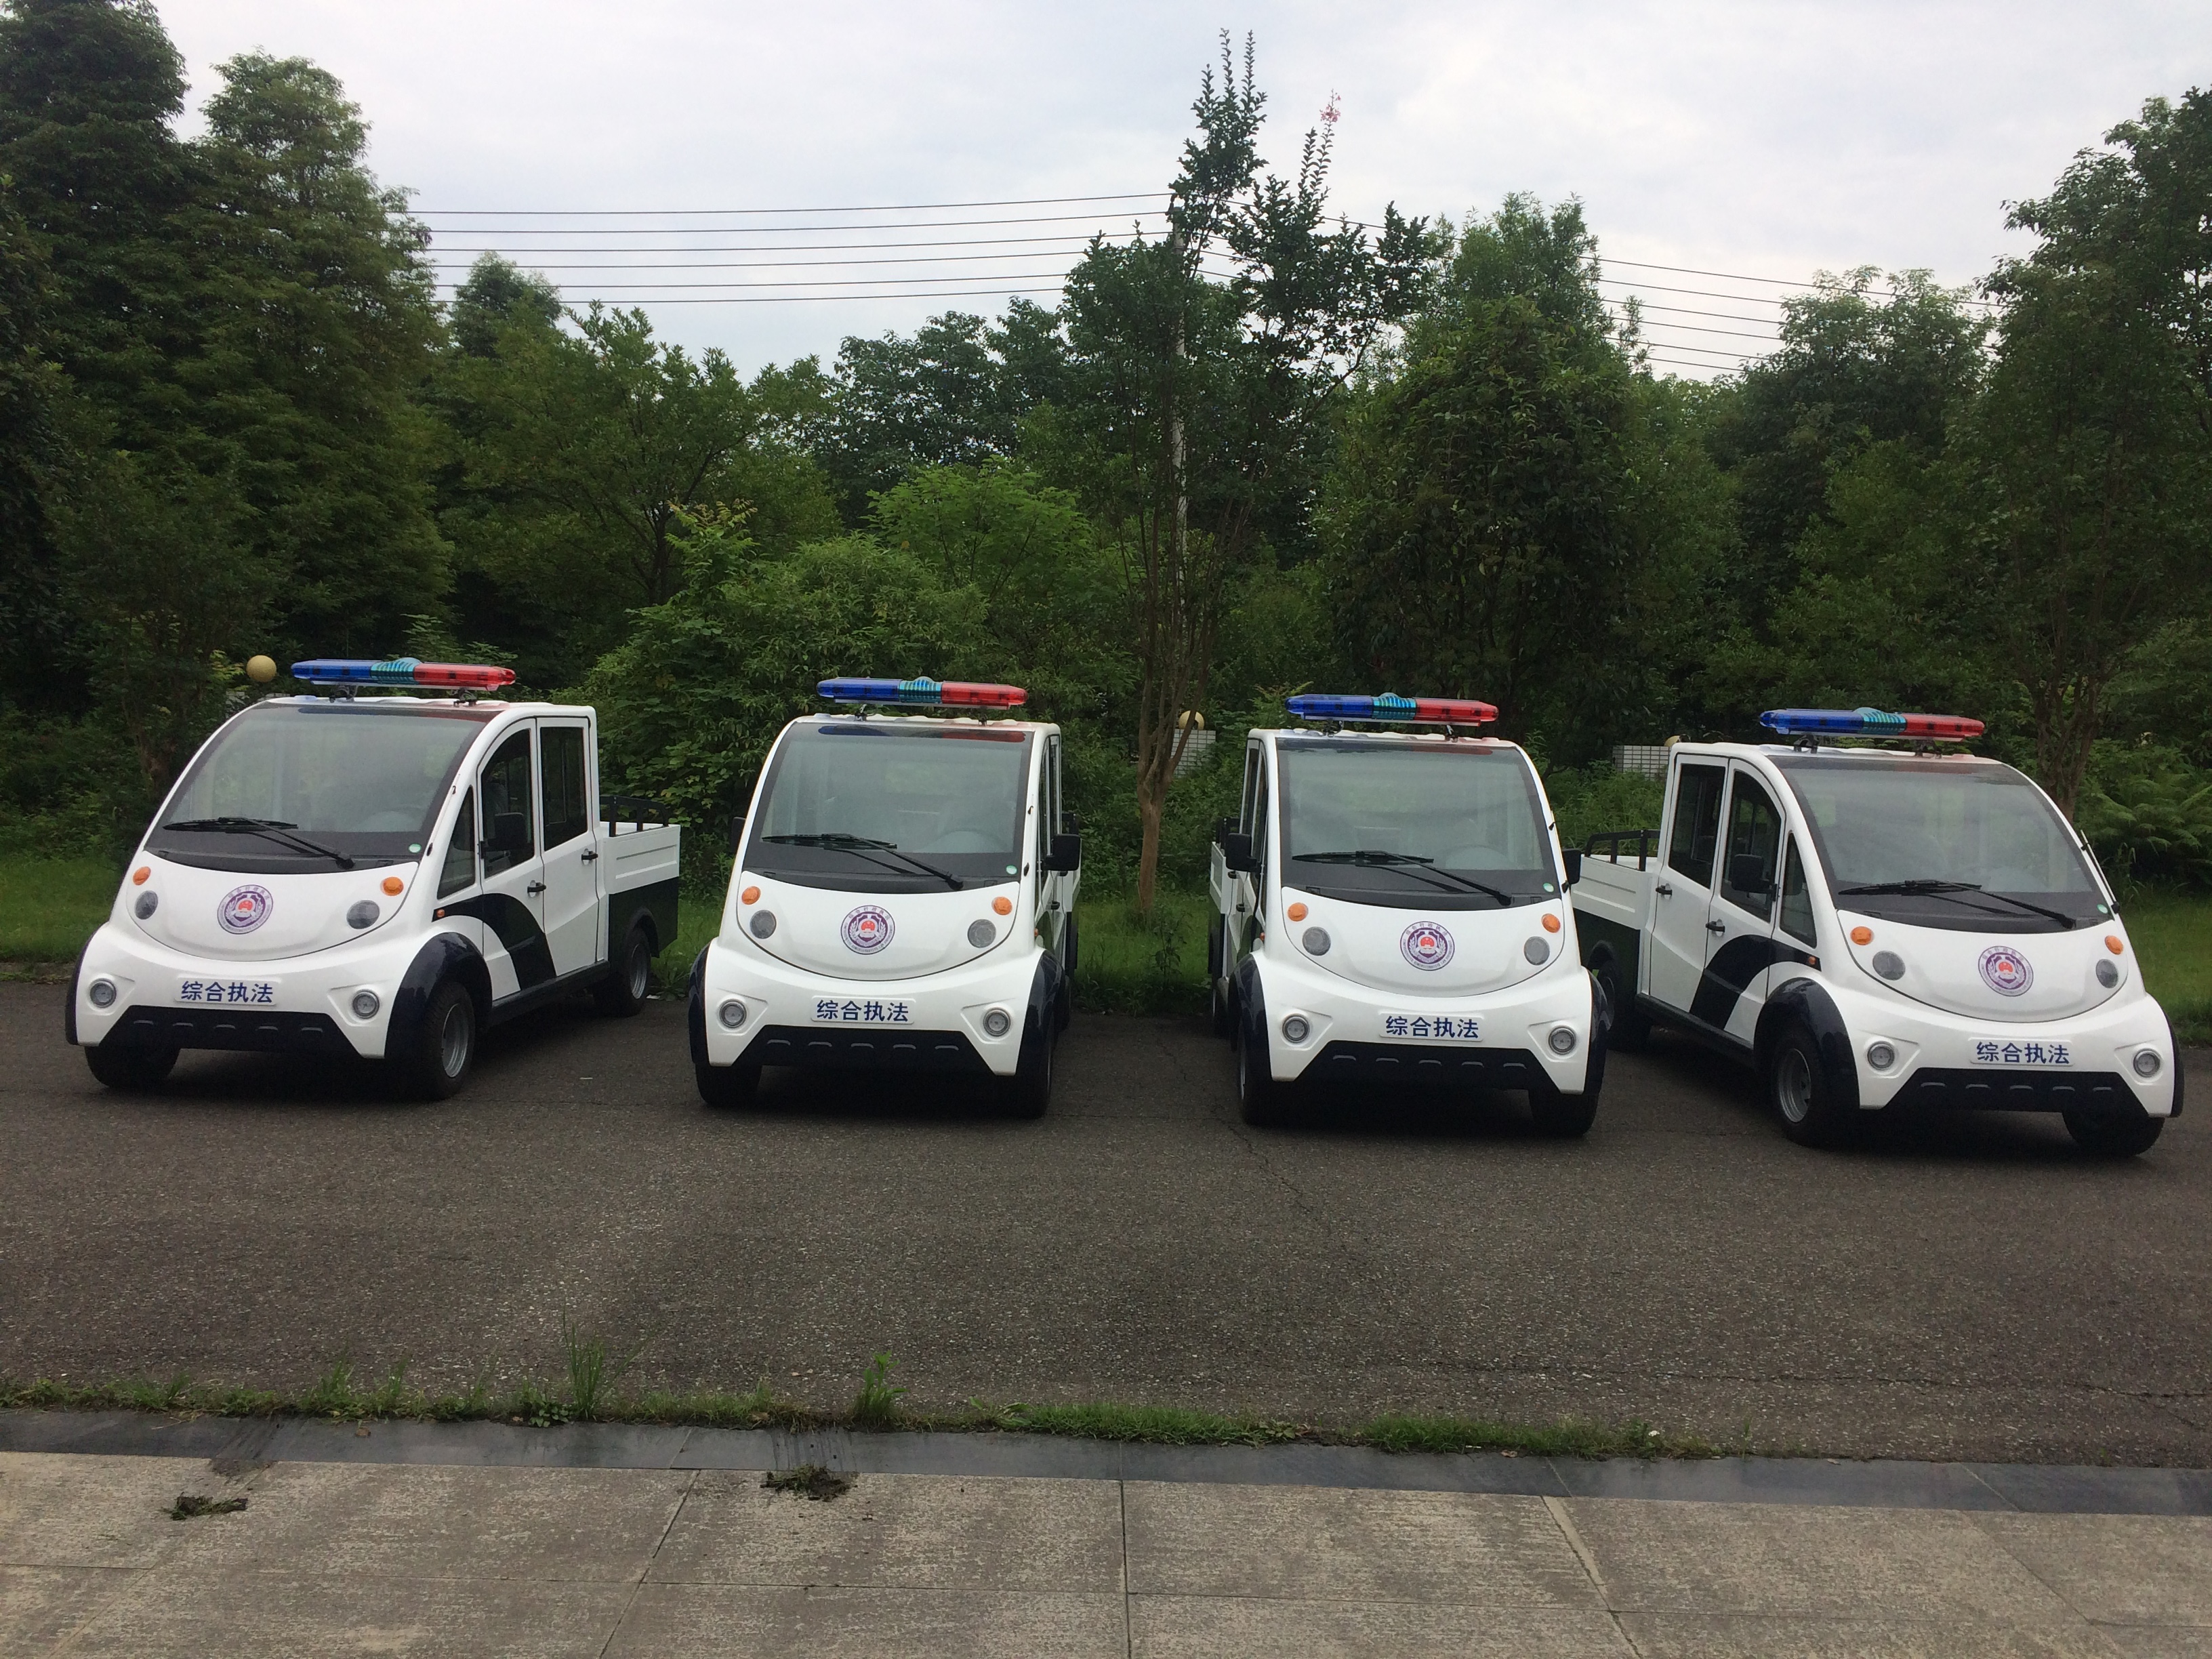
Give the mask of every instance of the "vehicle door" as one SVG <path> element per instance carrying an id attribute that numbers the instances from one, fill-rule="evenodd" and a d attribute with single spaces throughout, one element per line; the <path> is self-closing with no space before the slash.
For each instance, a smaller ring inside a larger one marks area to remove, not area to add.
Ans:
<path id="1" fill-rule="evenodd" d="M 550 981 L 554 973 L 540 903 L 544 890 L 537 842 L 534 777 L 534 730 L 526 720 L 510 730 L 479 773 L 477 789 L 482 838 L 478 844 L 483 889 L 474 898 L 462 902 L 487 925 L 486 954 L 495 1000 Z"/>
<path id="2" fill-rule="evenodd" d="M 1707 931 L 1727 772 L 1724 762 L 1678 759 L 1674 770 L 1664 860 L 1653 882 L 1646 994 L 1662 1006 L 1688 1013 L 1705 967 L 1711 935 Z"/>
<path id="3" fill-rule="evenodd" d="M 1715 888 L 1706 925 L 1712 943 L 1690 1010 L 1693 1017 L 1749 1042 L 1767 987 L 1766 970 L 1775 959 L 1775 914 L 1782 876 L 1784 833 L 1782 818 L 1770 790 L 1753 769 L 1736 761 L 1730 765 L 1730 789 Z"/>
<path id="4" fill-rule="evenodd" d="M 1234 907 L 1229 921 L 1229 959 L 1232 966 L 1251 952 L 1255 935 L 1264 924 L 1265 882 L 1273 831 L 1272 794 L 1268 754 L 1263 744 L 1252 747 L 1242 827 L 1250 838 L 1252 870 L 1237 874 L 1232 884 Z"/>
<path id="5" fill-rule="evenodd" d="M 1053 839 L 1060 830 L 1060 737 L 1048 733 L 1042 747 L 1034 796 L 1034 860 L 1036 880 L 1036 909 L 1039 932 L 1044 948 L 1064 962 L 1066 918 L 1071 911 L 1074 874 L 1052 871 L 1048 866 Z"/>
<path id="6" fill-rule="evenodd" d="M 556 977 L 580 972 L 606 958 L 605 908 L 599 901 L 598 839 L 591 832 L 590 731 L 583 717 L 542 717 L 538 720 L 540 814 L 542 837 L 539 912 Z"/>

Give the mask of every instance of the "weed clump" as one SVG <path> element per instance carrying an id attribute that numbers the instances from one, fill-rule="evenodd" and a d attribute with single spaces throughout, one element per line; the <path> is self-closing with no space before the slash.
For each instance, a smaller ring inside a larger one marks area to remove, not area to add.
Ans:
<path id="1" fill-rule="evenodd" d="M 831 1472 L 822 1465 L 808 1464 L 789 1471 L 768 1473 L 762 1482 L 765 1489 L 792 1493 L 814 1501 L 830 1501 L 848 1492 L 854 1484 L 852 1476 Z"/>
<path id="2" fill-rule="evenodd" d="M 174 1504 L 166 1513 L 172 1521 L 181 1521 L 207 1516 L 240 1512 L 248 1507 L 248 1499 L 242 1496 L 220 1499 L 189 1493 L 179 1493 Z"/>

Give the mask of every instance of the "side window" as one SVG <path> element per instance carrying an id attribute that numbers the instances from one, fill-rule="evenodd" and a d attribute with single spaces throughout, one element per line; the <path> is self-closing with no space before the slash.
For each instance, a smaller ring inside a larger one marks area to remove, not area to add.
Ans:
<path id="1" fill-rule="evenodd" d="M 472 788 L 463 796 L 441 870 L 437 895 L 441 899 L 466 889 L 475 883 L 477 834 L 475 792 Z"/>
<path id="2" fill-rule="evenodd" d="M 1808 888 L 1806 867 L 1796 839 L 1793 836 L 1789 842 L 1780 910 L 1780 924 L 1783 930 L 1809 946 L 1818 944 L 1814 914 Z"/>
<path id="3" fill-rule="evenodd" d="M 1254 751 L 1255 779 L 1250 791 L 1252 801 L 1250 821 L 1253 854 L 1255 863 L 1254 880 L 1263 881 L 1267 861 L 1270 825 L 1269 789 L 1263 750 Z"/>
<path id="4" fill-rule="evenodd" d="M 532 856 L 531 731 L 526 727 L 504 740 L 481 773 L 483 873 L 488 878 L 528 861 Z"/>
<path id="5" fill-rule="evenodd" d="M 1668 840 L 1668 866 L 1705 888 L 1712 886 L 1714 855 L 1717 842 L 1725 770 L 1724 767 L 1685 764 L 1680 767 L 1674 812 Z"/>
<path id="6" fill-rule="evenodd" d="M 1735 776 L 1719 891 L 1731 902 L 1760 918 L 1772 918 L 1781 854 L 1781 818 L 1770 796 L 1756 780 L 1740 771 Z"/>
<path id="7" fill-rule="evenodd" d="M 583 834 L 587 827 L 584 732 L 578 726 L 540 726 L 540 759 L 542 767 L 544 842 L 549 850 Z"/>
<path id="8" fill-rule="evenodd" d="M 1065 833 L 1064 802 L 1062 798 L 1061 749 L 1060 738 L 1054 736 L 1048 739 L 1046 761 L 1047 785 L 1049 798 L 1048 831 L 1052 834 Z"/>
<path id="9" fill-rule="evenodd" d="M 1259 790 L 1263 763 L 1263 750 L 1259 744 L 1248 746 L 1246 768 L 1242 800 L 1240 829 L 1247 834 L 1256 834 L 1255 811 L 1256 793 Z"/>

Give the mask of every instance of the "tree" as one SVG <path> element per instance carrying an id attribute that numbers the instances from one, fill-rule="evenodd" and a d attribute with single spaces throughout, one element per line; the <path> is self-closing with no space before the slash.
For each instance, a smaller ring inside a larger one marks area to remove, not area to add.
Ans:
<path id="1" fill-rule="evenodd" d="M 557 288 L 540 273 L 525 271 L 496 252 L 484 252 L 475 260 L 448 307 L 447 320 L 456 348 L 467 356 L 483 359 L 495 355 L 501 331 L 511 325 L 550 329 L 559 321 L 563 311 Z"/>

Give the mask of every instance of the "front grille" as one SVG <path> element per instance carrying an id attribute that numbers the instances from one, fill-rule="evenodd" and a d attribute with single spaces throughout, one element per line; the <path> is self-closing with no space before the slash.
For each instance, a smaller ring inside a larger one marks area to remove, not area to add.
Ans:
<path id="1" fill-rule="evenodd" d="M 195 1048 L 269 1053 L 336 1055 L 355 1052 L 330 1015 L 266 1009 L 225 1008 L 190 1009 L 134 1006 L 128 1009 L 101 1045 L 136 1049 Z"/>
<path id="2" fill-rule="evenodd" d="M 1478 1088 L 1525 1089 L 1543 1076 L 1540 1064 L 1528 1050 L 1468 1048 L 1432 1044 L 1370 1042 L 1338 1040 L 1328 1042 L 1304 1074 L 1306 1079 L 1366 1084 L 1394 1082 Z"/>
<path id="3" fill-rule="evenodd" d="M 864 1070 L 873 1069 L 967 1073 L 988 1072 L 988 1068 L 964 1033 L 875 1027 L 859 1029 L 763 1026 L 740 1059 L 748 1064 Z"/>
<path id="4" fill-rule="evenodd" d="M 1913 1073 L 1892 1103 L 1943 1109 L 1994 1109 L 2033 1111 L 2060 1111 L 2083 1107 L 2099 1109 L 2138 1103 L 2119 1074 L 2107 1072 L 2075 1072 L 2038 1068 L 1922 1068 Z"/>

